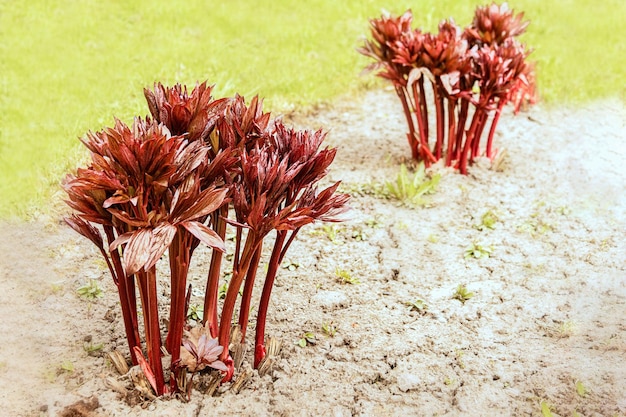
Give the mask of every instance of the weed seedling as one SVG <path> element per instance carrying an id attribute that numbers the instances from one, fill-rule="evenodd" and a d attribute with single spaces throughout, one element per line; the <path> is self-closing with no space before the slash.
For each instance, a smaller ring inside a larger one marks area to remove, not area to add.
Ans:
<path id="1" fill-rule="evenodd" d="M 341 283 L 354 284 L 360 284 L 360 282 L 359 278 L 355 277 L 353 277 L 349 271 L 342 269 L 338 268 L 335 270 L 335 274 L 338 279 Z"/>
<path id="2" fill-rule="evenodd" d="M 227 296 L 226 295 L 228 288 L 228 283 L 225 283 L 219 287 L 218 294 L 218 299 L 222 300 L 223 299 Z"/>
<path id="3" fill-rule="evenodd" d="M 300 264 L 296 262 L 290 261 L 284 261 L 282 265 L 283 268 L 288 270 L 289 271 L 294 271 L 300 267 Z"/>
<path id="4" fill-rule="evenodd" d="M 303 348 L 309 345 L 315 345 L 316 343 L 316 337 L 314 333 L 312 332 L 305 332 L 300 339 L 297 340 L 295 344 Z"/>
<path id="5" fill-rule="evenodd" d="M 86 284 L 80 287 L 76 290 L 79 295 L 89 300 L 94 300 L 103 296 L 102 288 L 101 289 L 97 280 L 92 279 Z"/>
<path id="6" fill-rule="evenodd" d="M 334 244 L 339 244 L 342 242 L 339 238 L 341 232 L 341 228 L 335 225 L 324 224 L 322 227 L 317 229 L 310 232 L 311 235 L 321 235 L 326 237 L 330 241 Z"/>
<path id="7" fill-rule="evenodd" d="M 496 224 L 498 220 L 497 216 L 491 209 L 482 215 L 481 219 L 481 223 L 474 225 L 477 230 L 484 231 L 488 229 L 492 230 L 495 229 Z"/>
<path id="8" fill-rule="evenodd" d="M 471 299 L 474 295 L 474 293 L 469 291 L 466 287 L 465 285 L 461 284 L 460 283 L 453 295 L 453 299 L 456 299 L 460 301 L 464 304 L 467 300 Z"/>
<path id="9" fill-rule="evenodd" d="M 416 311 L 420 313 L 424 313 L 428 309 L 428 305 L 422 300 L 418 299 L 412 302 L 406 302 L 405 304 L 410 307 L 409 308 L 410 311 Z"/>
<path id="10" fill-rule="evenodd" d="M 189 310 L 187 314 L 187 319 L 189 319 L 193 320 L 197 322 L 201 321 L 203 316 L 203 306 L 196 304 L 192 304 L 189 306 Z"/>
<path id="11" fill-rule="evenodd" d="M 444 379 L 444 383 L 446 386 L 450 386 L 456 383 L 456 379 L 454 378 L 447 377 Z"/>
<path id="12" fill-rule="evenodd" d="M 587 389 L 586 388 L 580 380 L 577 380 L 575 385 L 577 394 L 581 397 L 585 397 L 587 393 Z"/>
<path id="13" fill-rule="evenodd" d="M 473 244 L 465 250 L 465 259 L 473 258 L 477 259 L 490 257 L 493 250 L 492 246 L 485 246 L 473 241 Z"/>
<path id="14" fill-rule="evenodd" d="M 463 360 L 464 353 L 462 350 L 458 349 L 455 353 L 455 358 L 458 364 L 461 369 L 465 369 L 466 368 L 466 364 L 465 363 Z"/>
<path id="15" fill-rule="evenodd" d="M 353 240 L 360 241 L 366 241 L 368 238 L 366 232 L 359 226 L 355 226 L 352 230 L 351 236 Z"/>
<path id="16" fill-rule="evenodd" d="M 431 234 L 427 237 L 427 241 L 431 243 L 435 243 L 439 242 L 440 238 L 437 234 Z"/>
<path id="17" fill-rule="evenodd" d="M 337 331 L 337 328 L 332 321 L 329 322 L 323 322 L 321 327 L 324 334 L 328 335 L 326 336 L 334 337 Z"/>
<path id="18" fill-rule="evenodd" d="M 93 355 L 101 351 L 104 347 L 104 343 L 92 344 L 94 343 L 85 343 L 83 347 L 85 351 L 88 355 Z"/>
<path id="19" fill-rule="evenodd" d="M 60 366 L 61 371 L 64 371 L 69 373 L 73 373 L 75 369 L 74 365 L 71 361 L 67 360 L 63 362 L 62 363 Z"/>
<path id="20" fill-rule="evenodd" d="M 374 229 L 383 227 L 383 223 L 378 216 L 374 216 L 376 217 L 369 219 L 364 222 L 366 226 Z"/>
<path id="21" fill-rule="evenodd" d="M 423 197 L 428 194 L 432 194 L 435 190 L 440 180 L 440 174 L 435 174 L 431 177 L 428 177 L 425 172 L 424 163 L 420 163 L 412 179 L 410 177 L 407 168 L 403 163 L 400 167 L 400 170 L 395 181 L 389 181 L 385 183 L 385 191 L 389 197 L 400 201 L 404 204 L 410 206 L 426 206 L 428 201 Z"/>
<path id="22" fill-rule="evenodd" d="M 553 417 L 553 415 L 551 409 L 551 408 L 548 402 L 544 400 L 543 399 L 540 403 L 541 410 L 543 417 Z"/>

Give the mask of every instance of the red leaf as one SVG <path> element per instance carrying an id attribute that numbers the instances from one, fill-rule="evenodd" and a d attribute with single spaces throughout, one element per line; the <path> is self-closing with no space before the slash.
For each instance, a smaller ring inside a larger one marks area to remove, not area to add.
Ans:
<path id="1" fill-rule="evenodd" d="M 141 369 L 149 382 L 154 391 L 154 393 L 158 393 L 156 379 L 154 373 L 146 360 L 143 355 L 139 347 L 135 346 L 133 348 Z"/>
<path id="2" fill-rule="evenodd" d="M 184 228 L 205 244 L 219 251 L 224 252 L 225 250 L 225 246 L 223 241 L 216 232 L 211 229 L 203 224 L 196 221 L 187 221 L 180 223 Z"/>
<path id="3" fill-rule="evenodd" d="M 126 245 L 123 252 L 123 259 L 124 269 L 127 276 L 134 275 L 140 270 L 146 266 L 151 257 L 152 229 L 140 229 L 126 234 L 125 234 L 117 238 L 114 243 L 123 236 L 129 234 L 129 238 L 124 238 Z"/>
<path id="4" fill-rule="evenodd" d="M 162 223 L 155 227 L 152 232 L 152 238 L 150 244 L 150 254 L 143 268 L 146 270 L 150 269 L 163 255 L 170 245 L 177 231 L 176 227 L 168 223 Z"/>
<path id="5" fill-rule="evenodd" d="M 84 236 L 94 243 L 99 249 L 103 250 L 103 240 L 99 230 L 87 222 L 76 215 L 73 215 L 64 219 L 67 224 L 74 230 L 80 234 Z"/>

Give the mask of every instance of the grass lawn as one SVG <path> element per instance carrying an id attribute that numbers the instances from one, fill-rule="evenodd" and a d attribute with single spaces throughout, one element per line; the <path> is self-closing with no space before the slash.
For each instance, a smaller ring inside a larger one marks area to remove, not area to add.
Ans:
<path id="1" fill-rule="evenodd" d="M 340 95 L 357 94 L 379 83 L 371 76 L 358 76 L 367 60 L 354 51 L 368 31 L 368 18 L 378 16 L 383 8 L 397 14 L 411 7 L 418 26 L 433 30 L 440 19 L 453 16 L 462 27 L 469 23 L 474 8 L 483 2 L 471 1 L 313 0 L 305 2 L 293 0 L 228 1 L 206 0 L 168 1 L 31 0 L 27 2 L 0 1 L 0 179 L 0 216 L 25 215 L 45 208 L 64 173 L 73 169 L 84 154 L 77 139 L 90 129 L 96 130 L 113 123 L 113 116 L 130 123 L 133 116 L 147 114 L 142 89 L 156 82 L 192 84 L 206 79 L 216 84 L 218 96 L 239 93 L 247 97 L 258 94 L 266 98 L 266 108 L 278 113 L 332 99 Z M 626 26 L 621 22 L 626 13 L 626 1 L 610 0 L 599 3 L 588 0 L 522 0 L 508 3 L 516 10 L 523 11 L 532 22 L 523 40 L 534 49 L 532 58 L 538 62 L 539 91 L 547 104 L 584 101 L 611 96 L 626 98 Z"/>

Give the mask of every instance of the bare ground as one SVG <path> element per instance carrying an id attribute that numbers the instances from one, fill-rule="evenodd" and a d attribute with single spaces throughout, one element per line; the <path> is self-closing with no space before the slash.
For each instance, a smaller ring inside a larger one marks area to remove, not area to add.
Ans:
<path id="1" fill-rule="evenodd" d="M 340 148 L 330 176 L 353 193 L 351 220 L 333 229 L 317 225 L 302 233 L 288 253 L 290 268 L 281 269 L 271 304 L 267 332 L 284 342 L 282 353 L 271 375 L 253 377 L 238 395 L 227 390 L 212 398 L 195 391 L 190 402 L 160 400 L 129 405 L 124 395 L 105 383 L 108 377 L 128 388 L 128 381 L 117 374 L 103 354 L 116 348 L 128 356 L 115 290 L 94 248 L 55 218 L 45 218 L 26 223 L 0 222 L 0 336 L 0 414 L 10 416 L 187 416 L 210 415 L 264 416 L 525 415 L 542 416 L 542 404 L 559 416 L 626 416 L 626 133 L 626 109 L 621 101 L 596 102 L 582 108 L 543 109 L 540 105 L 515 117 L 507 113 L 500 122 L 496 145 L 508 151 L 500 172 L 491 169 L 488 160 L 473 166 L 467 178 L 438 167 L 442 179 L 427 208 L 409 208 L 364 191 L 373 184 L 394 179 L 408 152 L 399 104 L 389 91 L 370 92 L 361 100 L 290 117 L 298 126 L 330 129 L 328 144 Z M 208 266 L 207 252 L 197 253 L 190 280 L 200 289 Z M 96 279 L 105 295 L 90 303 L 75 292 L 90 279 Z M 465 259 L 465 250 L 474 243 L 493 247 L 490 258 Z M 495 229 L 480 231 L 474 227 L 489 209 L 498 216 Z M 294 344 L 306 332 L 314 332 L 318 343 L 302 348 Z M 474 295 L 464 303 L 452 298 L 460 283 Z M 360 284 L 340 283 L 335 270 L 347 270 Z M 331 338 L 321 330 L 322 323 L 332 323 L 338 332 Z M 406 304 L 420 300 L 426 306 L 419 312 Z"/>

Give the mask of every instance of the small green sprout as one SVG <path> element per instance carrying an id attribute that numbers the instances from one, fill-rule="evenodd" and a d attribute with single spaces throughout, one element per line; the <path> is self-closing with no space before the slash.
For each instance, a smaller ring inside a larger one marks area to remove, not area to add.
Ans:
<path id="1" fill-rule="evenodd" d="M 321 227 L 323 232 L 330 241 L 335 244 L 339 244 L 340 243 L 338 239 L 340 231 L 339 227 L 335 225 L 326 224 Z"/>
<path id="2" fill-rule="evenodd" d="M 459 284 L 452 298 L 460 301 L 464 304 L 467 300 L 471 299 L 474 295 L 474 293 L 469 291 L 468 290 L 465 285 L 461 284 Z"/>
<path id="3" fill-rule="evenodd" d="M 446 377 L 444 380 L 444 384 L 448 386 L 450 386 L 456 383 L 456 379 L 454 378 Z"/>
<path id="4" fill-rule="evenodd" d="M 192 304 L 189 306 L 189 310 L 187 314 L 187 319 L 190 319 L 195 321 L 198 322 L 202 320 L 203 312 L 203 306 L 202 306 L 198 304 Z"/>
<path id="5" fill-rule="evenodd" d="M 94 343 L 87 343 L 83 345 L 83 347 L 86 353 L 91 356 L 101 351 L 104 347 L 104 343 L 92 344 Z"/>
<path id="6" fill-rule="evenodd" d="M 548 402 L 544 400 L 543 400 L 540 402 L 541 410 L 543 417 L 553 417 L 553 415 L 551 409 L 551 408 Z"/>
<path id="7" fill-rule="evenodd" d="M 376 217 L 372 218 L 369 219 L 364 222 L 366 226 L 374 229 L 379 228 L 380 228 L 383 226 L 383 222 L 380 220 L 379 216 L 374 216 Z"/>
<path id="8" fill-rule="evenodd" d="M 574 321 L 570 320 L 566 320 L 559 324 L 551 327 L 547 330 L 548 335 L 561 339 L 568 338 L 574 334 L 576 330 L 576 325 Z"/>
<path id="9" fill-rule="evenodd" d="M 294 343 L 297 345 L 303 348 L 307 346 L 308 345 L 314 345 L 317 343 L 315 334 L 312 332 L 305 332 L 300 339 L 299 339 Z"/>
<path id="10" fill-rule="evenodd" d="M 219 287 L 218 292 L 218 299 L 223 300 L 221 299 L 225 299 L 228 288 L 228 283 L 225 283 Z"/>
<path id="11" fill-rule="evenodd" d="M 79 295 L 89 300 L 94 300 L 97 298 L 101 298 L 103 295 L 102 289 L 101 289 L 97 280 L 91 279 L 88 283 L 80 287 L 76 290 Z"/>
<path id="12" fill-rule="evenodd" d="M 321 327 L 324 334 L 328 335 L 326 336 L 334 337 L 337 331 L 337 328 L 332 321 L 329 322 L 323 322 Z"/>
<path id="13" fill-rule="evenodd" d="M 337 268 L 335 272 L 336 277 L 339 279 L 341 283 L 353 284 L 360 284 L 360 280 L 356 277 L 353 277 L 349 271 L 343 269 Z"/>
<path id="14" fill-rule="evenodd" d="M 226 298 L 226 294 L 228 290 L 228 282 L 226 282 L 218 288 L 218 299 L 224 299 Z M 241 296 L 243 293 L 243 288 L 239 290 L 239 295 Z"/>
<path id="15" fill-rule="evenodd" d="M 357 226 L 355 226 L 352 230 L 351 236 L 353 240 L 360 241 L 366 241 L 368 238 L 366 233 L 361 227 Z"/>
<path id="16" fill-rule="evenodd" d="M 462 351 L 463 350 L 457 349 L 455 353 L 455 358 L 458 364 L 461 369 L 465 369 L 466 367 L 466 365 L 464 361 L 463 360 L 464 352 Z"/>
<path id="17" fill-rule="evenodd" d="M 481 223 L 472 226 L 478 230 L 483 231 L 488 229 L 492 230 L 495 229 L 498 218 L 496 214 L 491 210 L 489 210 L 482 215 L 481 219 Z"/>
<path id="18" fill-rule="evenodd" d="M 71 361 L 67 360 L 66 360 L 60 365 L 60 369 L 69 373 L 73 373 L 75 369 L 74 365 Z"/>
<path id="19" fill-rule="evenodd" d="M 412 302 L 406 302 L 405 304 L 410 307 L 409 308 L 410 311 L 416 311 L 422 313 L 426 312 L 427 308 L 428 310 L 428 306 L 422 299 L 418 299 Z"/>
<path id="20" fill-rule="evenodd" d="M 300 267 L 300 264 L 296 262 L 287 260 L 288 261 L 283 262 L 282 267 L 282 268 L 286 269 L 290 271 L 294 271 Z"/>
<path id="21" fill-rule="evenodd" d="M 587 389 L 586 388 L 580 380 L 577 380 L 575 385 L 577 394 L 581 397 L 585 397 L 587 393 Z"/>
<path id="22" fill-rule="evenodd" d="M 436 234 L 430 234 L 427 238 L 428 242 L 433 243 L 438 243 L 440 239 L 440 237 Z"/>
<path id="23" fill-rule="evenodd" d="M 493 250 L 492 246 L 485 246 L 480 244 L 475 241 L 472 245 L 465 250 L 465 259 L 472 258 L 477 259 L 490 257 Z"/>
<path id="24" fill-rule="evenodd" d="M 431 177 L 426 176 L 424 164 L 420 163 L 413 177 L 409 178 L 408 170 L 404 164 L 400 165 L 400 170 L 395 181 L 389 181 L 385 183 L 385 191 L 389 197 L 400 201 L 406 205 L 411 206 L 422 206 L 427 205 L 428 201 L 423 197 L 434 192 L 440 180 L 440 174 L 436 174 Z"/>

